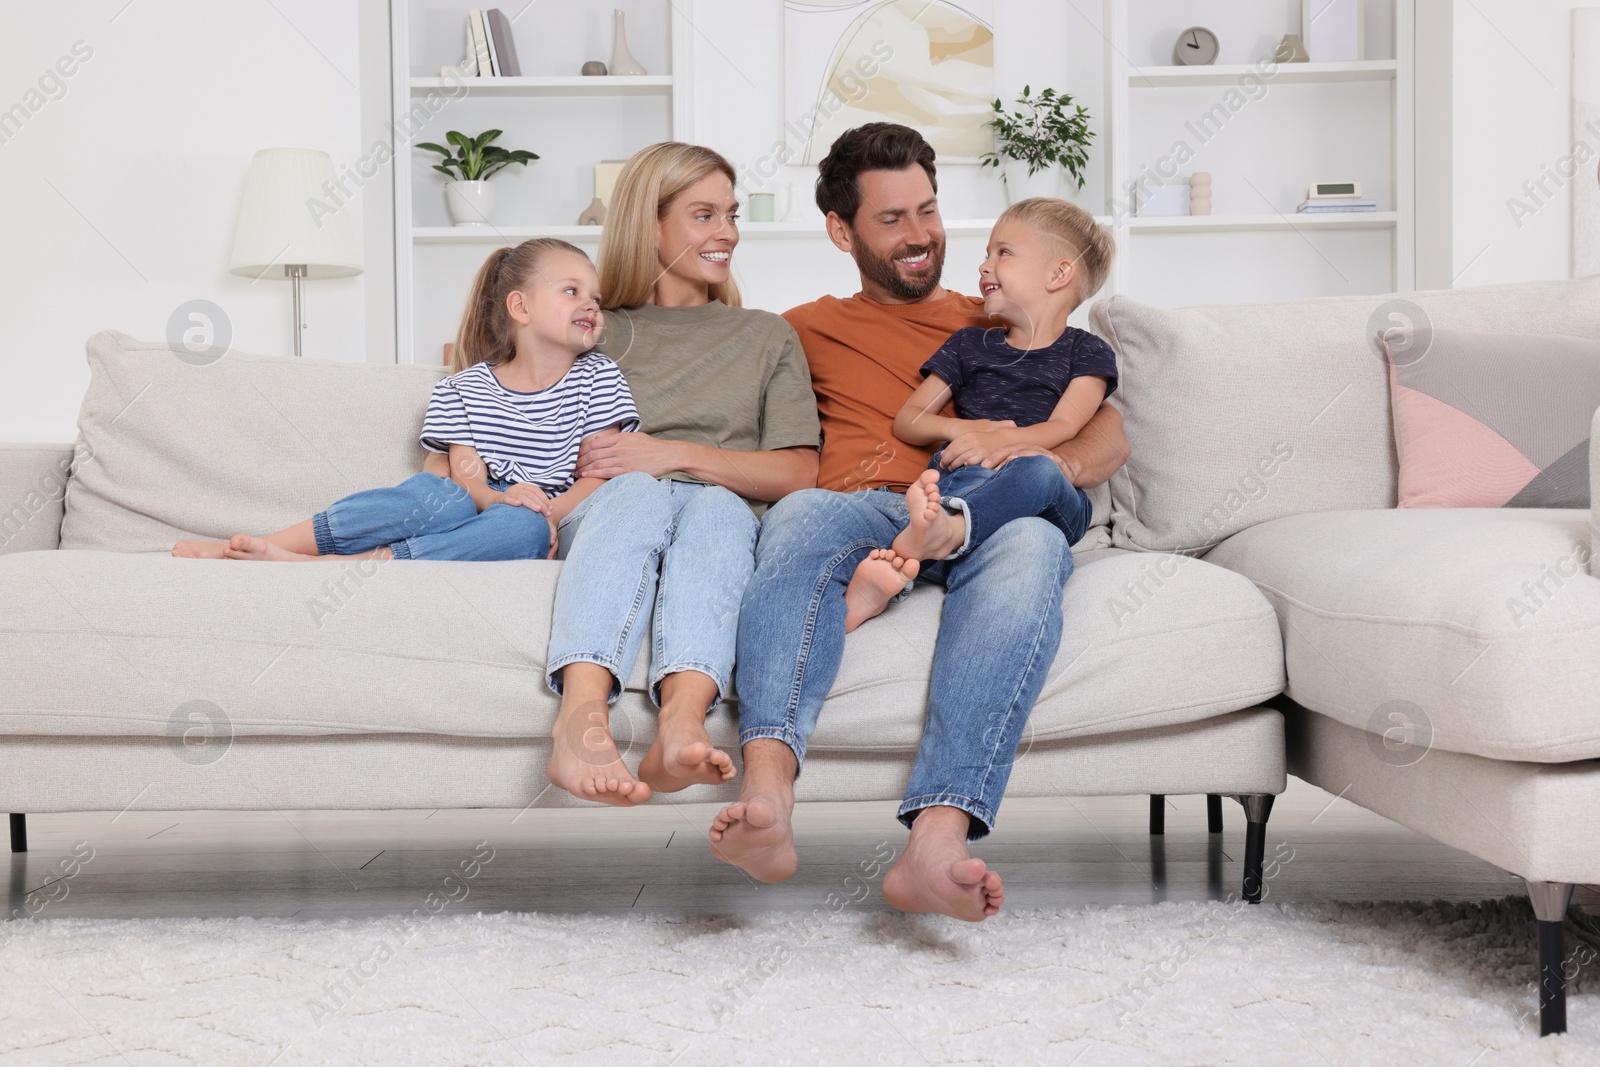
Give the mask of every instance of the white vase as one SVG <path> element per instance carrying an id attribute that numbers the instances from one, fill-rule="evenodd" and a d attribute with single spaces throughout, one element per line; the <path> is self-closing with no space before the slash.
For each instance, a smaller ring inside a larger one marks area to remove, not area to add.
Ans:
<path id="1" fill-rule="evenodd" d="M 1032 175 L 1028 175 L 1028 163 L 1007 158 L 1003 163 L 1004 181 L 1008 203 L 1014 204 L 1028 198 L 1039 197 L 1064 198 L 1064 172 L 1059 166 L 1050 166 Z"/>
<path id="2" fill-rule="evenodd" d="M 458 226 L 487 226 L 493 205 L 493 187 L 489 181 L 474 181 L 447 181 L 445 187 L 448 208 L 453 221 Z"/>
<path id="3" fill-rule="evenodd" d="M 613 52 L 609 72 L 613 76 L 642 76 L 647 74 L 646 69 L 633 57 L 628 48 L 625 27 L 625 13 L 617 8 L 614 12 L 614 35 Z"/>

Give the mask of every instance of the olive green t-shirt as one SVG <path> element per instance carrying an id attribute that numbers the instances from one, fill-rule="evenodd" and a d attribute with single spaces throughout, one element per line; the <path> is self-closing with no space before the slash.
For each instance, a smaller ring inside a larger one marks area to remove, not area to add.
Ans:
<path id="1" fill-rule="evenodd" d="M 821 430 L 807 366 L 797 335 L 782 317 L 765 311 L 731 307 L 716 301 L 698 307 L 668 308 L 648 304 L 606 311 L 603 342 L 595 349 L 614 361 L 624 374 L 640 417 L 640 430 L 653 436 L 732 450 L 751 451 L 820 446 Z M 680 471 L 667 476 L 682 481 L 703 481 Z M 749 500 L 759 514 L 767 505 Z"/>

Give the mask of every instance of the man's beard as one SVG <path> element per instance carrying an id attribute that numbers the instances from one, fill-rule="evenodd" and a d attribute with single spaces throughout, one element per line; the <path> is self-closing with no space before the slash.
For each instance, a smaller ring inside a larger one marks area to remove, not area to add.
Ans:
<path id="1" fill-rule="evenodd" d="M 910 301 L 920 300 L 939 286 L 945 257 L 945 244 L 941 239 L 923 246 L 902 248 L 889 258 L 878 257 L 859 240 L 854 244 L 855 260 L 863 275 L 899 299 Z M 906 280 L 893 260 L 917 255 L 925 250 L 929 252 L 932 267 L 915 280 Z"/>

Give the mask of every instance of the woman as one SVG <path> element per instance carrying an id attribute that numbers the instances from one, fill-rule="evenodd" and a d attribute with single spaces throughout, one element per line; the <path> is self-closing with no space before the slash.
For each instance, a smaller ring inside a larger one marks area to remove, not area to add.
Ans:
<path id="1" fill-rule="evenodd" d="M 579 452 L 578 477 L 609 479 L 559 526 L 563 568 L 556 598 L 546 680 L 562 699 L 547 776 L 580 798 L 620 805 L 643 803 L 652 793 L 729 780 L 735 775 L 731 757 L 713 746 L 703 723 L 730 683 L 740 602 L 751 574 L 758 513 L 768 503 L 816 483 L 820 428 L 803 353 L 794 331 L 776 314 L 743 308 L 729 266 L 738 236 L 733 166 L 706 147 L 662 142 L 633 155 L 619 176 L 600 244 L 600 286 L 607 322 L 600 350 L 620 366 L 638 405 L 641 430 L 590 439 Z M 660 712 L 657 736 L 634 776 L 622 762 L 609 731 L 608 709 L 630 675 L 651 619 L 650 693 Z"/>

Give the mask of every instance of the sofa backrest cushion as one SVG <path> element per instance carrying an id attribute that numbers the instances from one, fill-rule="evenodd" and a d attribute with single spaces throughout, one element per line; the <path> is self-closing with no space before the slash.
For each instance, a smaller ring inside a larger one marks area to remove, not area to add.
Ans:
<path id="1" fill-rule="evenodd" d="M 169 551 L 175 541 L 189 537 L 224 538 L 238 532 L 267 533 L 304 519 L 355 490 L 395 484 L 420 470 L 424 455 L 416 440 L 432 387 L 445 372 L 442 367 L 377 365 L 249 355 L 233 351 L 206 365 L 184 360 L 165 342 L 145 342 L 108 330 L 88 338 L 90 382 L 80 414 L 78 444 L 65 499 L 61 548 L 139 552 Z"/>
<path id="2" fill-rule="evenodd" d="M 1118 547 L 1181 552 L 1204 551 L 1240 530 L 1274 518 L 1313 511 L 1395 507 L 1397 472 L 1390 408 L 1387 358 L 1377 337 L 1389 327 L 1422 325 L 1513 334 L 1561 334 L 1600 339 L 1600 275 L 1586 279 L 1453 290 L 1164 310 L 1118 295 L 1093 305 L 1092 326 L 1117 349 L 1121 379 L 1112 400 L 1123 413 L 1132 456 L 1111 481 L 1113 541 Z"/>

